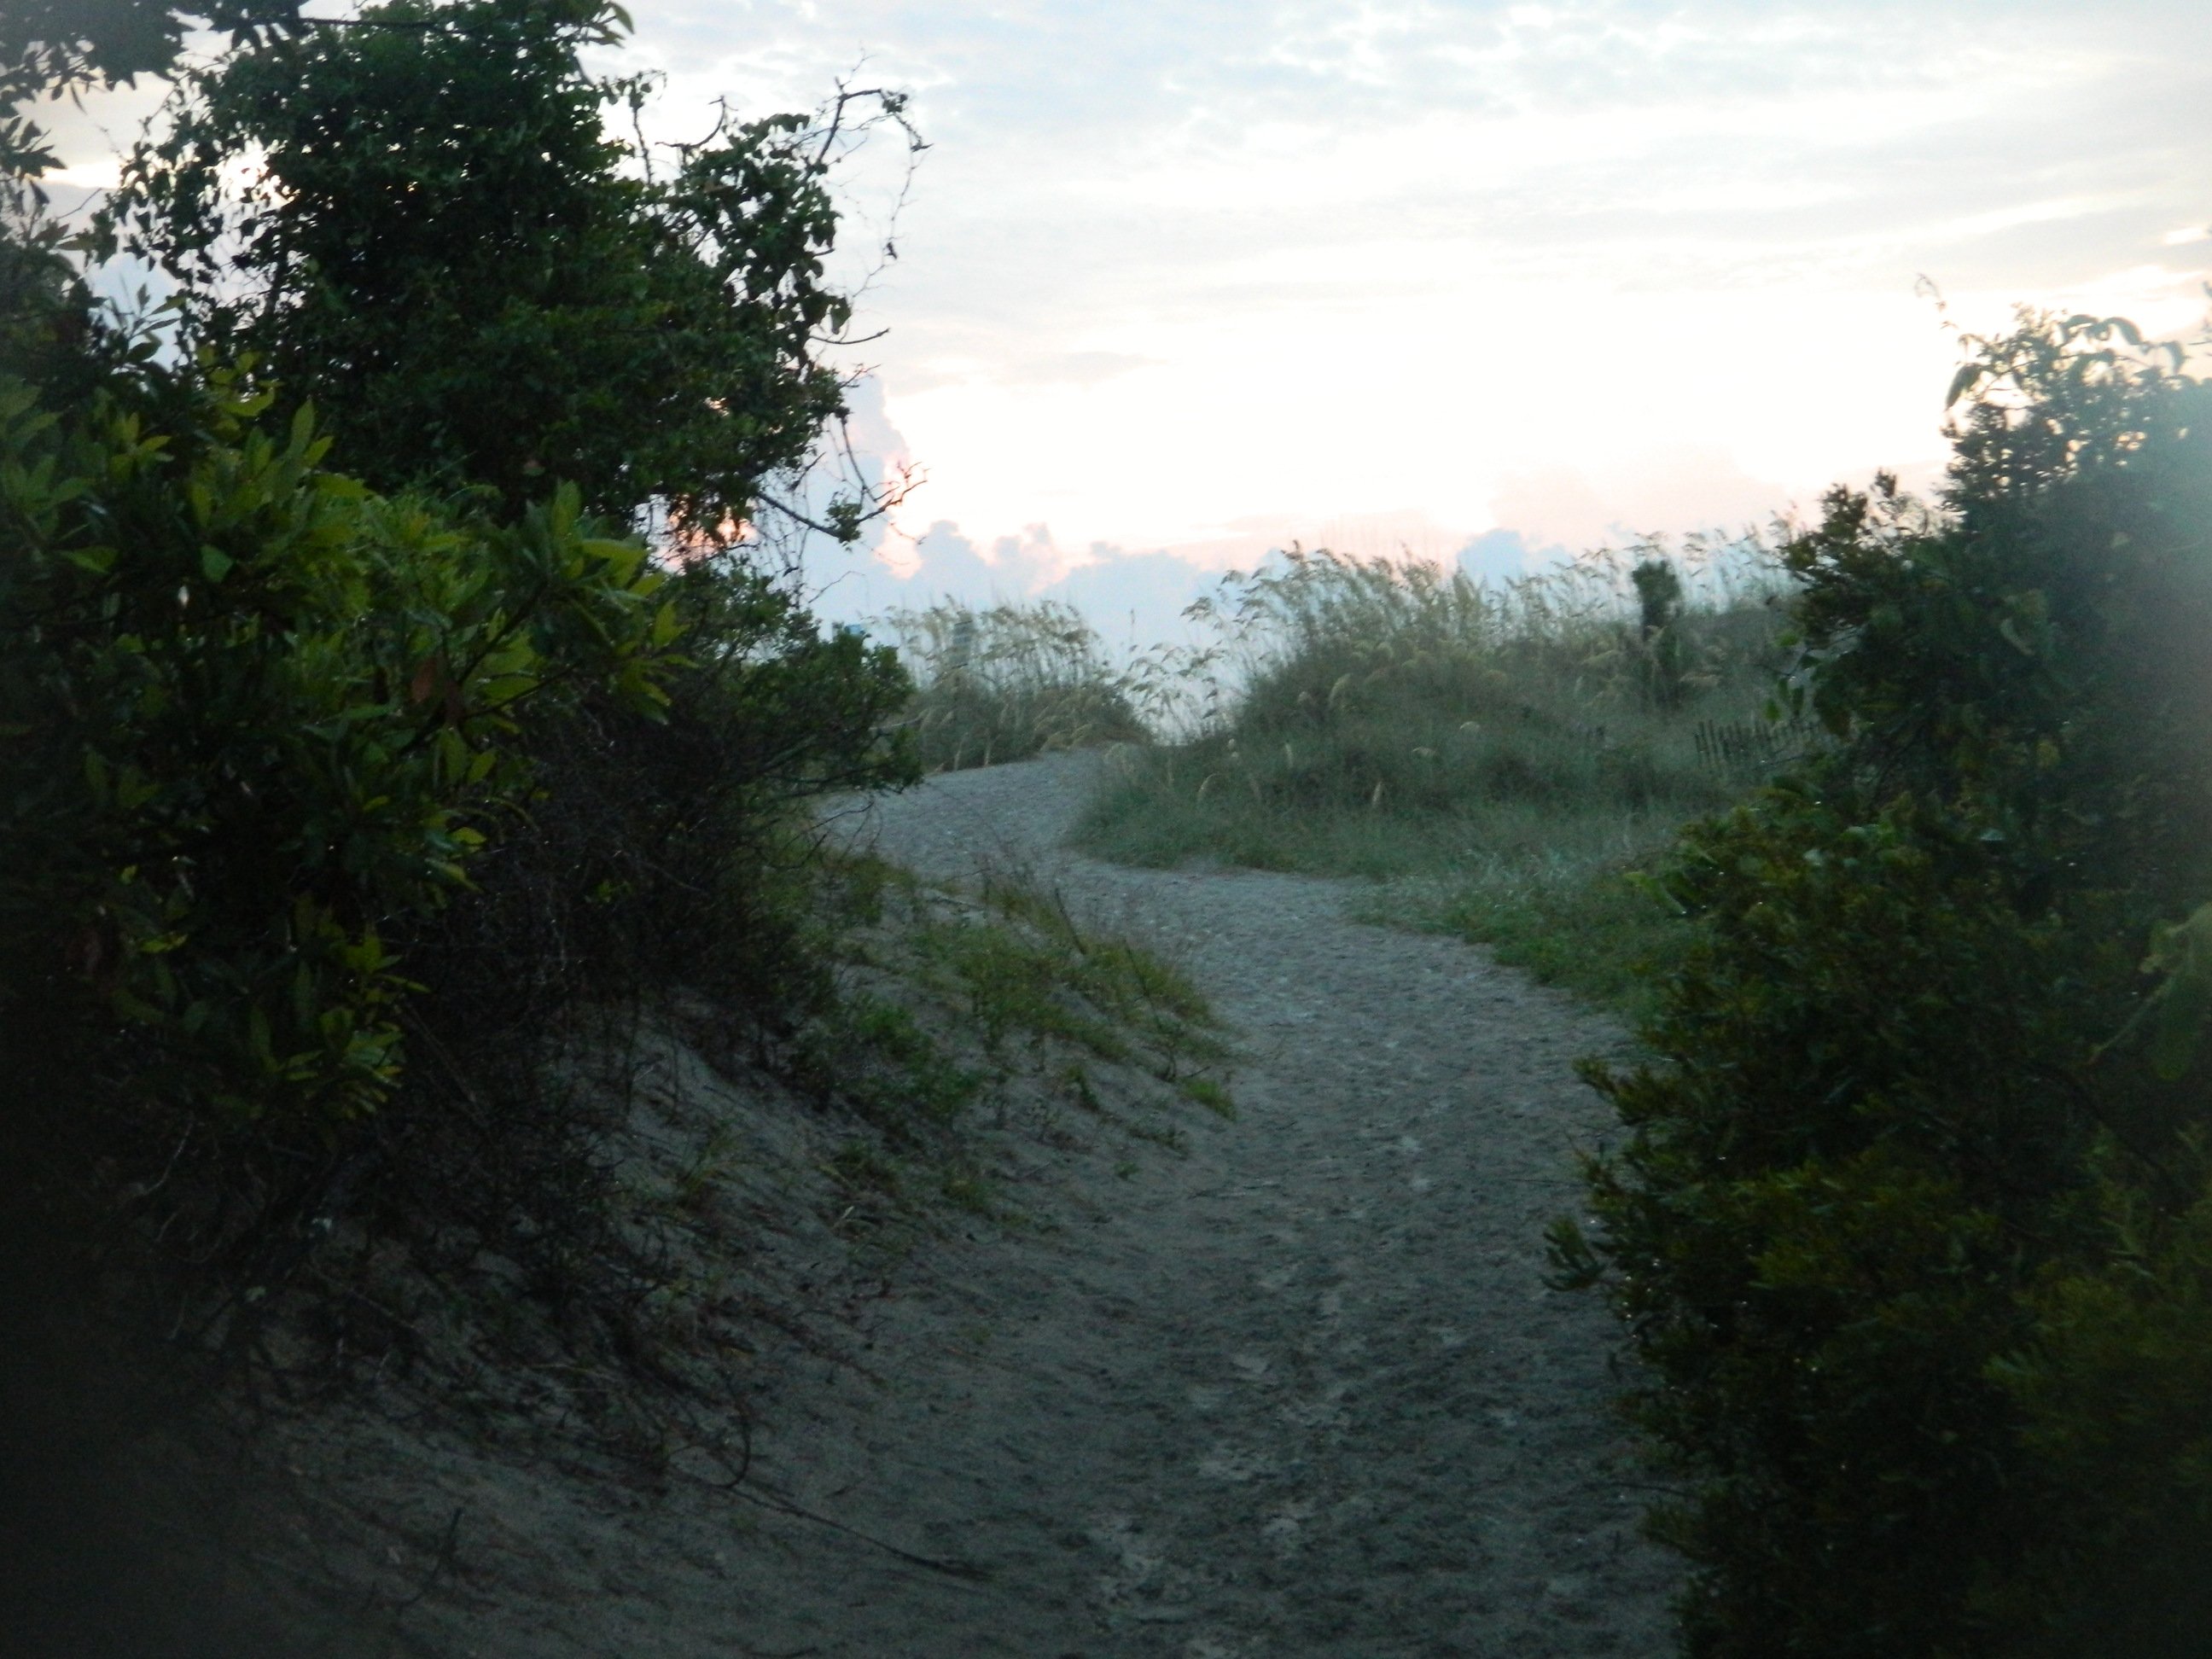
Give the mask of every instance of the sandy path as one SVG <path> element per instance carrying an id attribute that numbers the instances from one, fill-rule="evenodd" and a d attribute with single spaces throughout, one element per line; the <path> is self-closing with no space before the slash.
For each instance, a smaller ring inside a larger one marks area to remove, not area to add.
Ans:
<path id="1" fill-rule="evenodd" d="M 1541 1225 L 1574 1197 L 1569 1148 L 1602 1131 L 1601 1106 L 1571 1079 L 1571 1059 L 1620 1042 L 1609 1024 L 1459 945 L 1346 921 L 1347 884 L 1249 873 L 1117 870 L 1055 851 L 1097 758 L 1079 757 L 945 777 L 876 810 L 884 850 L 939 878 L 1013 861 L 1057 884 L 1071 906 L 1153 939 L 1189 969 L 1244 1043 L 1235 1123 L 1190 1109 L 1187 1157 L 1049 1158 L 1021 1200 L 1055 1224 L 1042 1231 L 983 1224 L 931 1244 L 847 1325 L 864 1370 L 787 1347 L 755 1372 L 753 1471 L 735 1496 L 681 1480 L 655 1488 L 529 1462 L 376 1417 L 304 1421 L 295 1455 L 375 1531 L 364 1559 L 392 1582 L 350 1640 L 283 1651 L 465 1659 L 695 1659 L 715 1655 L 833 1659 L 1378 1659 L 1665 1654 L 1669 1564 L 1636 1538 L 1628 1450 L 1604 1410 L 1614 1336 L 1599 1307 L 1544 1287 Z M 803 1282 L 812 1246 L 802 1229 L 783 1243 Z"/>
<path id="2" fill-rule="evenodd" d="M 1071 1198 L 1082 1216 L 1048 1239 L 983 1234 L 934 1260 L 919 1286 L 886 1309 L 878 1341 L 901 1382 L 864 1401 L 795 1388 L 765 1412 L 763 1476 L 771 1487 L 884 1543 L 981 1573 L 956 1577 L 841 1534 L 781 1521 L 727 1566 L 735 1652 L 850 1656 L 1519 1656 L 1664 1653 L 1668 1563 L 1635 1536 L 1626 1447 L 1604 1413 L 1612 1335 L 1599 1309 L 1544 1286 L 1540 1226 L 1572 1197 L 1569 1146 L 1601 1131 L 1602 1109 L 1571 1077 L 1571 1059 L 1620 1041 L 1607 1024 L 1462 946 L 1345 921 L 1346 884 L 1261 874 L 1126 872 L 1054 851 L 1082 795 L 1082 757 L 940 778 L 878 811 L 884 850 L 939 877 L 969 873 L 979 859 L 1027 860 L 1082 907 L 1158 938 L 1188 965 L 1246 1042 L 1237 1123 L 1194 1133 L 1190 1157 Z"/>

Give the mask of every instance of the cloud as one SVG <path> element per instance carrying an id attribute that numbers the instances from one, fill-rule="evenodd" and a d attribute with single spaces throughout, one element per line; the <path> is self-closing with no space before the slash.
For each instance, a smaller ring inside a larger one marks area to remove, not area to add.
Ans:
<path id="1" fill-rule="evenodd" d="M 959 526 L 945 520 L 934 522 L 913 544 L 915 562 L 900 577 L 920 603 L 946 597 L 973 604 L 988 604 L 1009 596 L 1001 592 L 994 568 L 969 539 L 959 533 Z"/>
<path id="2" fill-rule="evenodd" d="M 1540 548 L 1532 544 L 1528 537 L 1517 529 L 1497 528 L 1469 539 L 1455 555 L 1452 562 L 1473 580 L 1501 585 L 1533 574 L 1546 567 L 1566 562 L 1571 556 L 1566 547 L 1556 543 Z"/>
<path id="3" fill-rule="evenodd" d="M 841 593 L 1084 592 L 1115 605 L 1144 581 L 1162 592 L 1293 539 L 1484 564 L 1650 531 L 1740 526 L 1882 464 L 1925 475 L 1941 462 L 1941 397 L 1957 347 L 1912 288 L 1923 272 L 1938 282 L 1960 327 L 2001 327 L 2014 300 L 2132 313 L 2163 330 L 2194 316 L 2212 263 L 2203 156 L 2212 151 L 2212 9 L 2187 0 L 1708 0 L 1692 8 L 1652 0 L 1263 0 L 1196 7 L 1146 0 L 654 0 L 611 66 L 666 72 L 660 137 L 691 138 L 722 94 L 750 114 L 816 105 L 839 79 L 908 88 L 930 150 L 896 227 L 900 255 L 861 296 L 868 380 L 854 388 L 854 440 L 879 481 L 911 461 L 931 475 L 909 511 L 930 530 L 823 566 Z M 860 281 L 888 234 L 906 159 L 896 143 L 875 145 L 845 172 L 842 271 Z"/>
<path id="4" fill-rule="evenodd" d="M 916 536 L 890 536 L 866 553 L 821 553 L 813 560 L 817 614 L 832 622 L 869 622 L 901 608 L 917 608 L 948 600 L 975 607 L 1052 600 L 1073 605 L 1097 626 L 1110 647 L 1119 652 L 1194 636 L 1182 613 L 1192 601 L 1213 589 L 1231 565 L 1257 566 L 1278 543 L 1249 532 L 1208 543 L 1134 551 L 1101 542 L 1078 550 L 1061 546 L 1042 523 L 981 544 L 949 520 L 937 520 Z"/>
<path id="5" fill-rule="evenodd" d="M 1141 650 L 1159 643 L 1186 639 L 1194 632 L 1182 616 L 1186 606 L 1218 586 L 1222 571 L 1166 550 L 1134 554 L 1102 549 L 1103 556 L 1076 568 L 1046 590 L 1044 595 L 1073 604 L 1094 624 L 1112 650 Z"/>
<path id="6" fill-rule="evenodd" d="M 938 520 L 917 535 L 886 534 L 872 548 L 851 551 L 815 550 L 809 566 L 822 597 L 817 609 L 836 619 L 854 618 L 898 606 L 917 606 L 949 599 L 975 606 L 1030 600 L 1045 592 L 1078 565 L 1103 556 L 1100 551 L 1078 555 L 1059 546 L 1046 525 L 1035 524 L 981 545 L 952 520 Z"/>
<path id="7" fill-rule="evenodd" d="M 1555 544 L 1579 551 L 1648 534 L 1698 530 L 1730 532 L 1765 524 L 1791 504 L 1784 486 L 1747 473 L 1727 452 L 1705 446 L 1662 447 L 1622 460 L 1599 482 L 1575 466 L 1556 465 L 1510 473 L 1501 480 L 1488 502 L 1493 517 L 1537 543 Z"/>
<path id="8" fill-rule="evenodd" d="M 1158 363 L 1158 359 L 1128 352 L 1094 350 L 1049 353 L 1015 363 L 1003 377 L 1015 384 L 1030 385 L 1070 384 L 1086 387 Z"/>
<path id="9" fill-rule="evenodd" d="M 1402 513 L 1324 526 L 1334 534 L 1268 533 L 1315 528 L 1278 519 L 1250 521 L 1217 540 L 1138 551 L 1102 543 L 1078 550 L 1061 548 L 1042 524 L 981 546 L 951 521 L 938 521 L 915 538 L 896 538 L 826 592 L 817 610 L 830 621 L 872 621 L 895 611 L 949 600 L 975 607 L 1050 600 L 1072 605 L 1097 627 L 1110 650 L 1121 653 L 1197 638 L 1203 630 L 1182 616 L 1193 601 L 1217 591 L 1229 569 L 1261 569 L 1294 543 L 1370 557 L 1412 558 L 1461 568 L 1479 579 L 1507 580 L 1570 559 L 1570 549 L 1502 527 L 1453 544 L 1434 526 Z"/>

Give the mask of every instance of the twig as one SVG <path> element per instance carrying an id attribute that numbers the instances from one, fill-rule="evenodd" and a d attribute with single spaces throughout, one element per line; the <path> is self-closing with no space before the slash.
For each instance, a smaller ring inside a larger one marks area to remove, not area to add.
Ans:
<path id="1" fill-rule="evenodd" d="M 912 1565 L 966 1582 L 987 1582 L 991 1576 L 988 1570 L 970 1563 L 944 1560 L 918 1554 L 774 1495 L 739 1487 L 734 1495 L 771 1511 L 809 1521 L 860 1540 Z"/>
<path id="2" fill-rule="evenodd" d="M 449 1520 L 430 1570 L 412 1595 L 394 1604 L 394 1611 L 404 1611 L 419 1603 L 453 1563 L 458 1528 L 465 1510 L 458 1505 Z"/>

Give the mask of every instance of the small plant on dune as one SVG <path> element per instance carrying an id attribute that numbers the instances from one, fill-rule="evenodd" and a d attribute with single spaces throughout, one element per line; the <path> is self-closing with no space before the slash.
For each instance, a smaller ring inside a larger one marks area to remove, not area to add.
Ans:
<path id="1" fill-rule="evenodd" d="M 926 608 L 894 610 L 885 617 L 918 684 L 904 721 L 927 770 L 954 770 L 1024 759 L 1046 752 L 1118 741 L 1143 742 L 1148 735 L 1127 676 L 1109 665 L 1097 634 L 1073 607 L 1050 600 L 975 609 L 949 600 Z"/>
<path id="2" fill-rule="evenodd" d="M 840 992 L 795 1039 L 789 1073 L 823 1109 L 855 1115 L 859 1127 L 828 1165 L 842 1193 L 839 1230 L 874 1253 L 899 1254 L 945 1222 L 946 1207 L 1012 1227 L 1032 1223 L 1019 1204 L 1035 1164 L 1006 1134 L 1065 1151 L 1083 1149 L 1102 1134 L 1126 1151 L 1125 1138 L 1183 1152 L 1190 1106 L 1232 1119 L 1237 1107 L 1223 1079 L 1234 1058 L 1207 1001 L 1176 967 L 1137 940 L 1076 918 L 1058 894 L 1020 875 L 995 871 L 975 890 L 934 888 L 909 873 L 865 857 L 850 860 L 854 876 L 875 895 L 872 925 L 845 940 Z"/>
<path id="3" fill-rule="evenodd" d="M 806 1072 L 860 1108 L 897 1145 L 937 1133 L 1012 1078 L 1043 1069 L 1059 1075 L 1069 1097 L 1084 1109 L 1109 1117 L 1099 1091 L 1104 1077 L 1115 1073 L 1159 1108 L 1188 1102 L 1228 1118 L 1236 1106 L 1221 1079 L 1233 1056 L 1207 1000 L 1182 969 L 1139 941 L 1076 916 L 1059 894 L 1018 872 L 992 871 L 973 891 L 930 889 L 908 873 L 878 866 L 884 874 L 877 945 L 855 955 L 853 967 L 878 978 L 845 994 L 800 1043 Z M 910 1010 L 917 994 L 961 1014 L 932 1037 Z"/>
<path id="4" fill-rule="evenodd" d="M 1205 998 L 1181 970 L 1136 942 L 1089 926 L 1074 916 L 1058 895 L 1024 880 L 998 874 L 983 882 L 975 909 L 928 920 L 916 933 L 937 982 L 965 1001 L 988 1051 L 1050 1039 L 1108 1063 L 1131 1066 L 1179 1086 L 1228 1056 Z M 1225 1101 L 1217 1085 L 1192 1095 L 1218 1111 Z"/>

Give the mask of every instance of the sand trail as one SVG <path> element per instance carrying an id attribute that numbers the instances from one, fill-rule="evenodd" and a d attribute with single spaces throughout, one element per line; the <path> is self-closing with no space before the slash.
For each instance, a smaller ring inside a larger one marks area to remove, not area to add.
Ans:
<path id="1" fill-rule="evenodd" d="M 1170 953 L 1210 994 L 1243 1049 L 1233 1123 L 1191 1108 L 1184 1156 L 1071 1158 L 1028 1194 L 1048 1228 L 973 1227 L 929 1244 L 849 1324 L 861 1369 L 794 1347 L 755 1371 L 750 1478 L 736 1495 L 684 1480 L 652 1488 L 534 1464 L 376 1419 L 307 1425 L 298 1451 L 313 1481 L 384 1528 L 364 1559 L 392 1579 L 375 1651 L 487 1659 L 744 1656 L 833 1659 L 1390 1659 L 1663 1654 L 1671 1566 L 1637 1535 L 1633 1461 L 1606 1407 L 1617 1337 L 1599 1306 L 1546 1288 L 1541 1227 L 1575 1197 L 1570 1149 L 1604 1132 L 1603 1107 L 1572 1078 L 1573 1058 L 1621 1042 L 1607 1022 L 1462 945 L 1346 921 L 1351 884 L 1248 872 L 1118 870 L 1059 850 L 1096 755 L 945 776 L 876 806 L 859 828 L 890 855 L 940 879 L 1014 865 L 1057 887 L 1072 909 L 1131 931 Z M 811 1246 L 803 1229 L 778 1246 L 801 1281 Z"/>
<path id="2" fill-rule="evenodd" d="M 884 852 L 939 878 L 1012 863 L 1057 886 L 1072 905 L 1156 940 L 1190 969 L 1244 1044 L 1236 1123 L 1194 1129 L 1188 1157 L 1074 1198 L 1079 1212 L 1052 1238 L 982 1237 L 935 1259 L 885 1317 L 878 1349 L 898 1353 L 896 1389 L 868 1402 L 843 1447 L 830 1420 L 766 1455 L 767 1475 L 861 1530 L 982 1576 L 936 1572 L 849 1539 L 787 1536 L 789 1576 L 749 1589 L 750 1651 L 862 1656 L 1522 1656 L 1662 1653 L 1668 1564 L 1636 1536 L 1629 1450 L 1605 1409 L 1614 1336 L 1599 1307 L 1546 1288 L 1540 1228 L 1575 1196 L 1569 1149 L 1602 1132 L 1604 1109 L 1571 1076 L 1573 1058 L 1620 1044 L 1607 1023 L 1462 945 L 1346 921 L 1348 884 L 1249 872 L 1128 872 L 1060 852 L 1092 756 L 945 776 L 878 808 L 873 830 Z"/>

